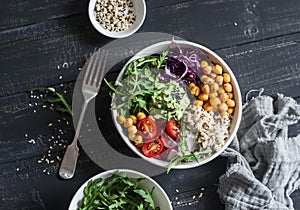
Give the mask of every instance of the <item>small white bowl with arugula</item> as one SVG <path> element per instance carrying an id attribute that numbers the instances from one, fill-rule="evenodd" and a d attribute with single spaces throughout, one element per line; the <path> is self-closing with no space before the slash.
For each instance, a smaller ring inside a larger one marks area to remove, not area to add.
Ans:
<path id="1" fill-rule="evenodd" d="M 134 209 L 157 210 L 171 210 L 173 209 L 170 201 L 167 195 L 158 183 L 148 176 L 136 171 L 125 169 L 116 169 L 103 172 L 94 176 L 85 182 L 77 191 L 73 197 L 68 209 L 71 210 L 105 209 Z"/>
<path id="2" fill-rule="evenodd" d="M 236 79 L 232 71 L 222 58 L 208 48 L 192 42 L 175 40 L 156 43 L 140 51 L 127 62 L 121 71 L 114 85 L 104 80 L 114 92 L 111 105 L 113 121 L 119 133 L 128 146 L 140 157 L 153 164 L 167 168 L 168 172 L 172 168 L 185 169 L 199 166 L 208 162 L 217 157 L 232 141 L 237 131 L 241 118 L 242 110 L 241 93 Z"/>

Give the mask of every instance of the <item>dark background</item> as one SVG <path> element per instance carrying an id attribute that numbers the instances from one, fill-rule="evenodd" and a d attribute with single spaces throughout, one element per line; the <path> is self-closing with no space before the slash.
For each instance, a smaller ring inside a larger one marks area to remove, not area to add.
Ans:
<path id="1" fill-rule="evenodd" d="M 74 133 L 71 118 L 66 114 L 61 114 L 51 110 L 49 104 L 43 108 L 46 98 L 33 98 L 27 90 L 34 87 L 54 87 L 61 91 L 66 90 L 65 96 L 71 101 L 73 87 L 81 68 L 93 51 L 112 40 L 99 34 L 89 22 L 87 11 L 88 0 L 12 0 L 1 2 L 0 13 L 0 196 L 0 209 L 67 209 L 70 201 L 79 186 L 87 179 L 103 170 L 92 162 L 82 149 L 75 177 L 71 180 L 63 180 L 58 177 L 57 172 L 59 161 L 56 156 L 62 157 L 65 145 L 72 140 Z M 243 96 L 251 89 L 265 88 L 264 94 L 275 96 L 279 93 L 290 96 L 300 103 L 300 1 L 296 0 L 153 0 L 147 0 L 147 14 L 145 22 L 139 32 L 165 32 L 205 45 L 219 54 L 229 65 L 237 77 Z M 168 175 L 153 177 L 166 189 L 175 209 L 224 209 L 218 197 L 217 191 L 218 177 L 225 172 L 226 159 L 219 157 L 210 163 L 195 169 L 183 171 L 173 171 Z M 300 209 L 300 190 L 292 194 L 295 210 Z M 290 135 L 295 136 L 300 130 L 299 124 L 290 128 Z M 197 198 L 202 192 L 204 197 Z"/>

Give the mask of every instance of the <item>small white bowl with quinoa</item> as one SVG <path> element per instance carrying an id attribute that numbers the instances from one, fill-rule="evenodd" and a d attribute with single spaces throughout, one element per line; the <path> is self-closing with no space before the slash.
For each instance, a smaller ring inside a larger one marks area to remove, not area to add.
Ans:
<path id="1" fill-rule="evenodd" d="M 145 19 L 146 13 L 146 4 L 144 0 L 90 0 L 88 8 L 89 19 L 96 30 L 102 34 L 108 37 L 115 38 L 123 38 L 131 35 L 137 31 L 142 25 Z"/>

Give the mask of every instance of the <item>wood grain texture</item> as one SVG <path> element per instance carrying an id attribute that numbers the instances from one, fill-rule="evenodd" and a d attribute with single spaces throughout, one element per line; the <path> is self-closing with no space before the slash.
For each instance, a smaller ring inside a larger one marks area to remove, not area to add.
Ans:
<path id="1" fill-rule="evenodd" d="M 65 145 L 73 138 L 73 125 L 60 122 L 62 115 L 41 106 L 46 100 L 31 98 L 27 90 L 33 87 L 62 86 L 71 86 L 71 90 L 82 66 L 93 51 L 112 40 L 99 34 L 91 25 L 87 15 L 88 0 L 81 1 L 77 0 L 14 0 L 4 2 L 0 9 L 0 168 L 0 210 L 15 209 L 67 209 L 69 202 L 76 190 L 86 179 L 103 170 L 92 162 L 82 150 L 75 178 L 68 181 L 62 180 L 57 176 L 58 160 L 51 164 L 36 162 L 47 153 L 53 143 L 52 136 L 58 136 L 58 128 L 66 131 L 61 137 Z M 296 0 L 218 0 L 147 0 L 147 16 L 140 32 L 156 31 L 170 33 L 207 46 L 216 51 L 230 66 L 234 72 L 240 85 L 243 97 L 249 90 L 264 87 L 265 94 L 275 96 L 277 92 L 293 97 L 300 103 L 300 49 L 299 45 L 300 33 L 300 1 Z M 217 158 L 211 163 L 198 168 L 185 171 L 172 170 L 170 176 L 164 174 L 154 177 L 166 190 L 172 201 L 174 208 L 179 210 L 192 209 L 225 209 L 218 198 L 217 189 L 218 178 L 225 170 L 225 159 Z M 292 196 L 296 210 L 300 209 L 300 192 L 298 189 Z M 57 146 L 51 150 L 51 156 L 62 156 L 64 150 L 63 146 Z M 300 127 L 298 123 L 288 131 L 292 136 L 300 133 Z M 114 142 L 113 147 L 125 153 L 128 148 Z M 108 78 L 112 80 L 117 76 L 118 70 L 109 73 Z M 115 134 L 112 132 L 106 132 L 108 137 Z M 35 144 L 28 143 L 31 139 L 35 139 Z M 51 121 L 54 126 L 48 126 Z M 198 197 L 203 192 L 203 198 Z M 72 96 L 71 91 L 66 94 Z"/>

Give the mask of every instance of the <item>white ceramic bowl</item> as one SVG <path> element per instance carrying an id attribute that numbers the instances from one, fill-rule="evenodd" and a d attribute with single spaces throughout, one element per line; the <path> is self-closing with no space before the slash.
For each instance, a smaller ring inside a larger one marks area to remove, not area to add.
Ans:
<path id="1" fill-rule="evenodd" d="M 98 21 L 97 22 L 94 10 L 95 6 L 97 0 L 90 0 L 88 8 L 89 19 L 96 30 L 102 34 L 108 37 L 115 38 L 121 38 L 129 36 L 136 32 L 141 26 L 143 23 L 145 19 L 146 13 L 146 5 L 144 0 L 132 0 L 133 2 L 133 11 L 136 17 L 136 18 L 133 24 L 127 29 L 123 31 L 117 32 L 112 32 L 102 27 Z"/>
<path id="2" fill-rule="evenodd" d="M 69 210 L 77 210 L 79 206 L 78 206 L 82 200 L 83 198 L 83 191 L 85 186 L 87 186 L 87 185 L 90 180 L 94 180 L 98 178 L 102 178 L 104 179 L 110 177 L 113 173 L 117 171 L 121 173 L 125 173 L 127 177 L 132 178 L 138 178 L 142 177 L 146 179 L 140 182 L 139 187 L 142 189 L 146 189 L 150 191 L 154 188 L 152 195 L 152 197 L 154 201 L 156 206 L 159 206 L 161 210 L 171 210 L 173 209 L 170 201 L 167 195 L 160 185 L 151 178 L 148 176 L 139 172 L 131 170 L 125 169 L 117 169 L 115 170 L 111 170 L 103 172 L 94 176 L 85 182 L 77 191 L 73 197 L 69 206 Z"/>
<path id="3" fill-rule="evenodd" d="M 231 82 L 233 89 L 234 96 L 236 104 L 231 125 L 229 132 L 230 133 L 229 137 L 226 142 L 220 150 L 212 155 L 202 159 L 197 162 L 183 163 L 172 168 L 179 169 L 184 169 L 196 167 L 204 164 L 214 159 L 227 148 L 232 141 L 237 132 L 240 123 L 242 112 L 242 103 L 240 89 L 236 79 L 233 73 L 230 68 L 221 57 L 206 47 L 192 42 L 182 40 L 178 40 L 175 42 L 181 46 L 196 48 L 201 50 L 212 62 L 217 63 L 223 67 L 223 71 L 229 73 L 231 77 Z M 121 125 L 117 122 L 117 118 L 118 114 L 117 110 L 112 110 L 112 117 L 115 125 L 119 133 L 128 146 L 140 157 L 153 164 L 163 167 L 167 167 L 169 162 L 160 160 L 153 158 L 149 158 L 145 157 L 137 147 L 130 141 Z M 143 57 L 147 55 L 155 54 L 160 53 L 165 50 L 171 45 L 172 41 L 164 41 L 152 45 L 142 50 L 132 57 L 124 66 L 116 80 L 120 81 L 126 66 L 135 59 Z"/>

